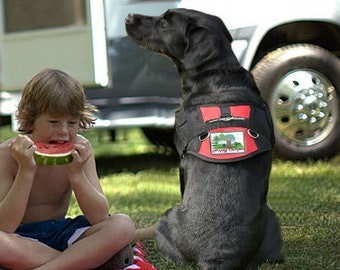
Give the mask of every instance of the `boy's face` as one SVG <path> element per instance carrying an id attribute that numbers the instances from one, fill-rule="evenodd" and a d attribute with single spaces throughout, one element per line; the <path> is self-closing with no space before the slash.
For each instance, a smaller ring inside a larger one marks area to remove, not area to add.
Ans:
<path id="1" fill-rule="evenodd" d="M 42 114 L 34 121 L 32 135 L 32 139 L 35 140 L 40 141 L 44 143 L 56 143 L 75 142 L 76 136 L 78 132 L 80 119 L 73 116 L 56 116 L 48 114 Z"/>

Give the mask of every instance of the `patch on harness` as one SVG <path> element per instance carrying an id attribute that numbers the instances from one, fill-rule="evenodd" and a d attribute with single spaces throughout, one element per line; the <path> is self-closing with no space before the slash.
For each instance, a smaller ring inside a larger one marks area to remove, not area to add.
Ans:
<path id="1" fill-rule="evenodd" d="M 245 147 L 245 137 L 244 132 L 240 131 L 232 131 L 230 132 L 214 132 L 210 134 L 210 140 L 211 154 L 214 155 L 225 154 L 244 153 L 246 152 Z"/>
<path id="2" fill-rule="evenodd" d="M 253 137 L 247 128 L 239 127 L 226 127 L 224 128 L 219 128 L 210 130 L 209 135 L 205 140 L 202 140 L 198 151 L 200 155 L 210 159 L 223 160 L 229 160 L 241 158 L 249 155 L 257 151 L 258 149 L 257 145 Z"/>

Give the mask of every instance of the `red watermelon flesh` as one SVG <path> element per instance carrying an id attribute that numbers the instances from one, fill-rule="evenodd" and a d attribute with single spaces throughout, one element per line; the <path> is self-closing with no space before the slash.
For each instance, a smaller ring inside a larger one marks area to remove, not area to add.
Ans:
<path id="1" fill-rule="evenodd" d="M 44 143 L 36 141 L 34 143 L 37 149 L 36 150 L 34 154 L 35 160 L 37 164 L 48 165 L 60 165 L 69 163 L 72 161 L 72 157 L 71 153 L 74 148 L 74 144 L 70 142 L 60 143 Z"/>

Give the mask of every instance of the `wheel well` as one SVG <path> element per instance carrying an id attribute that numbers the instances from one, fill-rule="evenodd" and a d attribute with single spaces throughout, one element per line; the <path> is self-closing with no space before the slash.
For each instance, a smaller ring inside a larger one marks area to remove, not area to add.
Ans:
<path id="1" fill-rule="evenodd" d="M 263 58 L 268 52 L 289 44 L 302 43 L 307 43 L 317 45 L 324 48 L 333 53 L 340 58 L 340 27 L 331 23 L 310 21 L 302 21 L 298 22 L 294 22 L 281 25 L 270 30 L 263 38 L 258 48 L 252 63 L 251 68 L 253 68 L 259 60 Z"/>

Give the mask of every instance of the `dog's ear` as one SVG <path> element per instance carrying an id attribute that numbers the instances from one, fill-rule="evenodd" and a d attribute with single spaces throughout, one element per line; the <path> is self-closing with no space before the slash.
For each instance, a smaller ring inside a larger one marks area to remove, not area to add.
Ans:
<path id="1" fill-rule="evenodd" d="M 183 63 L 187 69 L 197 68 L 206 64 L 207 63 L 213 63 L 215 58 L 216 62 L 222 63 L 222 61 L 229 64 L 238 64 L 238 61 L 231 48 L 232 36 L 223 22 L 219 17 L 210 16 L 208 20 L 204 17 L 195 18 L 189 21 L 186 28 L 184 41 L 185 47 Z"/>
<path id="2" fill-rule="evenodd" d="M 185 28 L 184 40 L 185 44 L 185 48 L 184 52 L 186 53 L 188 52 L 192 42 L 192 33 L 196 27 L 190 23 L 187 26 L 186 30 Z"/>
<path id="3" fill-rule="evenodd" d="M 222 20 L 218 17 L 215 17 L 216 23 L 216 25 L 220 25 L 223 30 L 224 35 L 225 35 L 230 43 L 234 40 L 233 39 L 229 31 Z"/>
<path id="4" fill-rule="evenodd" d="M 200 27 L 193 25 L 189 25 L 187 28 L 185 35 L 185 46 L 186 44 L 185 52 L 188 53 L 193 47 L 197 48 L 200 44 L 209 42 L 208 39 L 209 34 L 209 30 L 204 28 L 205 27 Z"/>
<path id="5" fill-rule="evenodd" d="M 185 62 L 186 68 L 193 68 L 198 66 L 207 61 L 217 56 L 219 51 L 218 48 L 221 43 L 218 36 L 210 34 L 208 29 L 206 29 L 203 27 L 198 27 L 193 25 L 189 25 L 187 29 L 185 37 L 185 46 L 186 46 L 184 54 L 185 54 L 184 60 Z"/>
<path id="6" fill-rule="evenodd" d="M 224 33 L 227 38 L 228 39 L 230 43 L 234 40 L 233 39 L 228 29 L 225 27 L 224 29 Z"/>
<path id="7" fill-rule="evenodd" d="M 189 22 L 186 29 L 185 35 L 187 38 L 188 33 L 194 30 L 194 29 L 202 27 L 202 28 L 211 29 L 219 29 L 230 43 L 234 40 L 233 39 L 229 31 L 222 20 L 219 17 L 215 16 L 210 16 L 210 21 L 207 21 L 201 18 L 198 18 L 197 21 L 193 22 L 194 21 Z"/>

